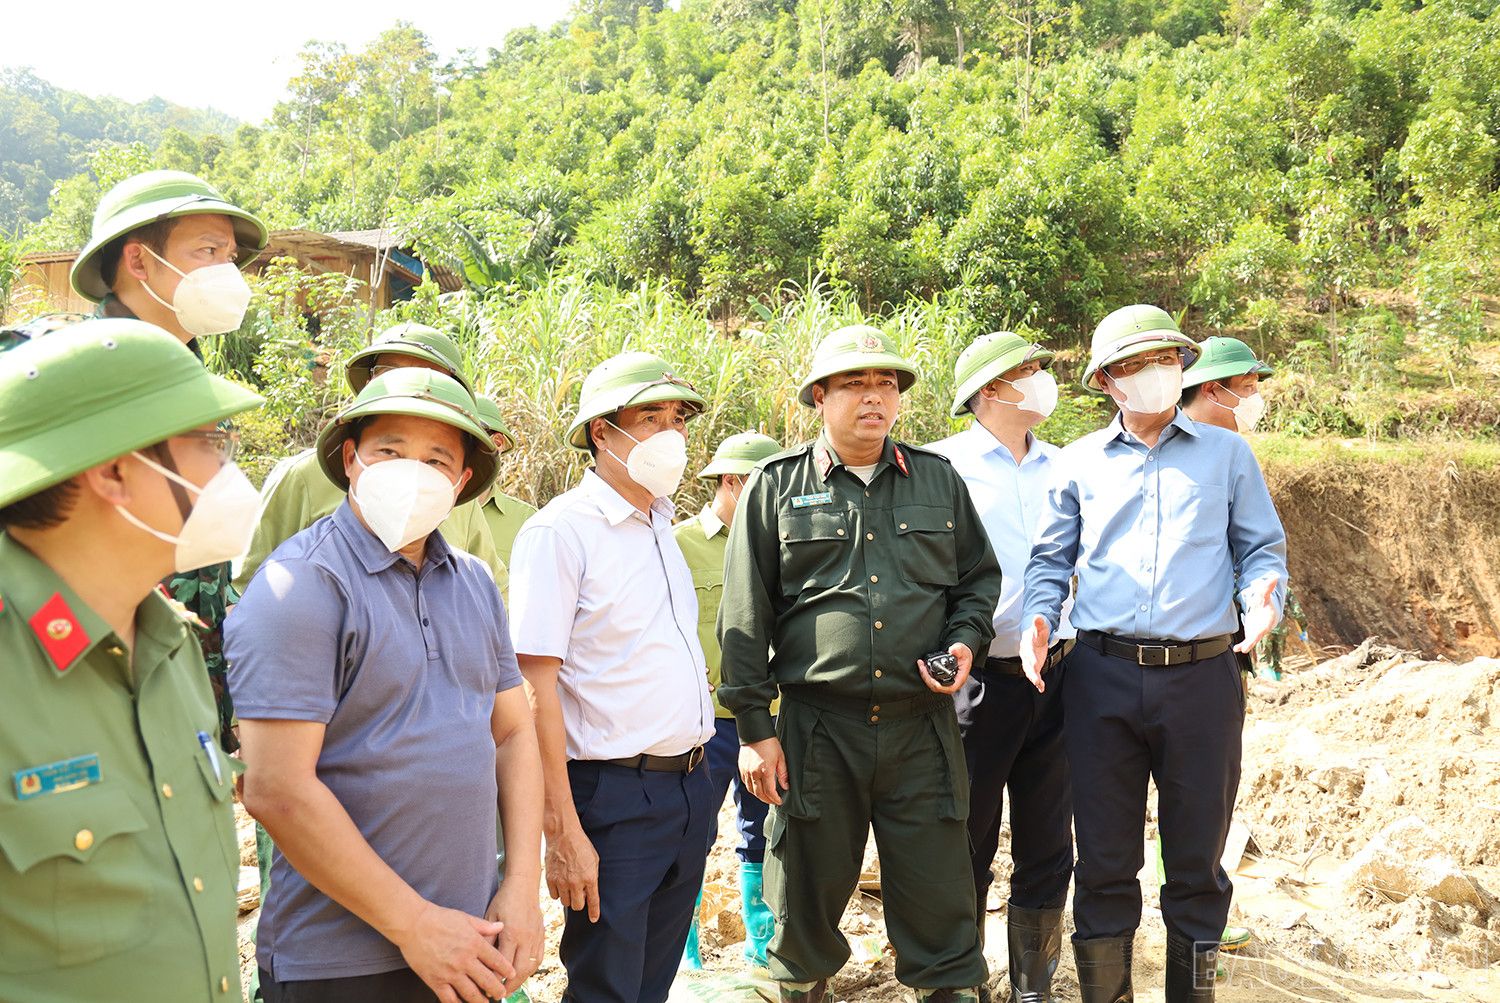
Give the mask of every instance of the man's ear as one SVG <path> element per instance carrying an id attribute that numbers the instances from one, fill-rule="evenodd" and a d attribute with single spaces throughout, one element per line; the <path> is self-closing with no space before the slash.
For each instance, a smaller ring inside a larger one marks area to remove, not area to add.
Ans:
<path id="1" fill-rule="evenodd" d="M 355 441 L 350 437 L 341 444 L 341 458 L 346 478 L 352 483 L 357 466 L 355 455 L 357 448 Z"/>
<path id="2" fill-rule="evenodd" d="M 128 505 L 132 499 L 131 493 L 125 479 L 123 469 L 126 457 L 118 457 L 107 462 L 88 469 L 76 476 L 83 486 L 110 505 Z"/>
<path id="3" fill-rule="evenodd" d="M 472 468 L 466 466 L 463 471 L 457 483 L 455 495 L 461 494 L 464 488 L 473 476 L 473 472 Z"/>
<path id="4" fill-rule="evenodd" d="M 814 405 L 816 411 L 821 412 L 826 394 L 824 383 L 821 380 L 812 385 L 811 390 L 811 395 Z"/>
<path id="5" fill-rule="evenodd" d="M 118 267 L 118 271 L 127 273 L 140 282 L 144 283 L 147 279 L 146 262 L 149 256 L 144 244 L 139 240 L 127 238 L 123 246 Z"/>

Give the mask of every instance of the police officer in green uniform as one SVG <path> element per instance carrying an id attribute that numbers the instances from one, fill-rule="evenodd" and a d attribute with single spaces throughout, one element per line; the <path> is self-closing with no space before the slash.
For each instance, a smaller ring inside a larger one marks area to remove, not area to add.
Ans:
<path id="1" fill-rule="evenodd" d="M 724 562 L 728 534 L 746 478 L 757 462 L 783 450 L 778 441 L 761 433 L 747 431 L 728 436 L 719 444 L 710 463 L 697 476 L 717 483 L 714 495 L 698 514 L 678 524 L 672 529 L 692 575 L 699 613 L 698 636 L 704 652 L 715 715 L 715 734 L 705 748 L 717 807 L 733 787 L 739 840 L 736 849 L 740 862 L 741 909 L 746 931 L 745 957 L 753 966 L 767 965 L 765 952 L 774 928 L 774 920 L 763 898 L 764 826 L 768 804 L 750 795 L 740 780 L 737 765 L 739 742 L 733 715 L 718 701 L 717 690 L 721 683 L 721 662 L 716 626 L 724 581 Z M 696 909 L 684 951 L 683 966 L 690 969 L 702 968 Z"/>
<path id="2" fill-rule="evenodd" d="M 77 294 L 98 305 L 97 316 L 144 319 L 178 338 L 201 360 L 199 338 L 233 332 L 240 327 L 252 293 L 239 271 L 269 242 L 265 224 L 198 177 L 179 171 L 148 171 L 126 179 L 104 194 L 95 212 L 90 238 L 69 272 L 72 286 Z M 233 709 L 225 679 L 226 667 L 222 652 L 222 620 L 238 599 L 227 562 L 180 572 L 164 583 L 176 601 L 192 614 L 218 709 L 222 747 L 231 753 L 239 747 L 232 728 Z"/>
<path id="3" fill-rule="evenodd" d="M 0 666 L 5 678 L 0 720 L 0 999 L 45 1003 L 72 1001 L 239 1001 L 236 925 L 239 852 L 231 806 L 233 770 L 217 744 L 218 718 L 200 650 L 182 616 L 156 587 L 176 566 L 244 546 L 254 515 L 254 490 L 229 460 L 233 439 L 215 425 L 260 403 L 259 397 L 206 371 L 171 335 L 139 320 L 89 320 L 0 355 Z"/>
<path id="4" fill-rule="evenodd" d="M 890 439 L 902 392 L 915 383 L 916 370 L 876 328 L 855 326 L 834 331 L 820 342 L 798 399 L 819 412 L 824 429 L 816 440 L 764 461 L 750 476 L 730 533 L 719 627 L 724 681 L 718 696 L 737 718 L 742 780 L 750 791 L 774 806 L 767 824 L 766 896 L 777 922 L 767 955 L 783 1000 L 820 1000 L 850 951 L 837 925 L 858 879 L 867 832 L 873 826 L 881 860 L 886 925 L 896 952 L 896 976 L 922 1000 L 974 1000 L 987 974 L 979 944 L 967 842 L 968 781 L 952 695 L 993 638 L 992 614 L 1000 594 L 1000 570 L 964 483 L 944 457 Z M 922 656 L 941 650 L 956 660 L 956 679 L 942 687 L 928 673 Z M 779 688 L 784 702 L 774 725 L 769 708 Z"/>
<path id="5" fill-rule="evenodd" d="M 513 543 L 526 521 L 538 511 L 535 507 L 501 491 L 496 487 L 490 489 L 487 496 L 481 496 L 479 502 L 484 519 L 489 529 L 494 547 L 501 561 L 508 567 Z M 489 397 L 475 394 L 478 417 L 502 455 L 515 447 L 516 440 L 504 420 L 497 403 Z"/>

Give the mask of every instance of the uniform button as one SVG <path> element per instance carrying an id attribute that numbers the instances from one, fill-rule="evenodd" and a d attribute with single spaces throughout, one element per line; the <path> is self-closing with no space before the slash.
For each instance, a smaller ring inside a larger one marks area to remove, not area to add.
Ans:
<path id="1" fill-rule="evenodd" d="M 878 669 L 874 671 L 874 676 L 877 678 L 881 678 L 883 675 L 883 671 Z"/>
<path id="2" fill-rule="evenodd" d="M 874 622 L 874 628 L 877 630 L 883 629 L 883 622 L 878 620 Z M 878 676 L 879 672 L 877 671 L 876 675 Z"/>
<path id="3" fill-rule="evenodd" d="M 164 783 L 161 788 L 162 796 L 168 799 L 172 798 L 173 794 L 173 790 L 170 784 Z"/>
<path id="4" fill-rule="evenodd" d="M 900 523 L 898 528 L 902 530 L 906 530 L 908 528 L 908 524 L 903 522 L 904 523 Z"/>
<path id="5" fill-rule="evenodd" d="M 878 575 L 871 575 L 870 578 L 871 583 L 878 583 L 879 579 L 878 580 Z"/>
<path id="6" fill-rule="evenodd" d="M 871 708 L 873 712 L 879 712 L 881 708 L 880 709 L 880 705 L 875 705 Z"/>
<path id="7" fill-rule="evenodd" d="M 845 530 L 841 528 L 836 531 L 836 535 L 841 536 L 841 537 L 845 535 Z"/>
<path id="8" fill-rule="evenodd" d="M 954 523 L 951 521 L 947 521 L 946 526 L 950 529 L 954 528 Z"/>
<path id="9" fill-rule="evenodd" d="M 866 536 L 867 540 L 873 540 L 876 535 L 871 532 L 867 532 Z"/>
<path id="10" fill-rule="evenodd" d="M 221 977 L 219 985 L 219 991 L 226 994 L 229 990 L 229 980 L 225 977 Z"/>
<path id="11" fill-rule="evenodd" d="M 879 719 L 878 715 L 873 715 L 869 718 L 871 723 L 878 723 Z"/>
<path id="12" fill-rule="evenodd" d="M 1148 606 L 1145 604 L 1140 605 L 1140 611 L 1145 612 L 1148 610 Z"/>
<path id="13" fill-rule="evenodd" d="M 785 540 L 789 538 L 789 531 L 784 530 L 781 535 L 781 539 Z"/>
<path id="14" fill-rule="evenodd" d="M 204 891 L 205 885 L 201 877 L 194 876 L 192 883 L 195 891 L 200 893 Z"/>
<path id="15" fill-rule="evenodd" d="M 74 844 L 76 849 L 80 851 L 86 851 L 94 844 L 94 835 L 91 830 L 85 828 L 78 831 L 75 837 Z"/>
<path id="16" fill-rule="evenodd" d="M 122 657 L 124 654 L 124 649 L 118 645 L 112 645 L 107 650 L 110 655 L 116 657 Z"/>

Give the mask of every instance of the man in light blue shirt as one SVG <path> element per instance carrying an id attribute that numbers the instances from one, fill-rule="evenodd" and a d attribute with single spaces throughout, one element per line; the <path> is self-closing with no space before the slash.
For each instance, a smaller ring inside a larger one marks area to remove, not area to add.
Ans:
<path id="1" fill-rule="evenodd" d="M 1130 947 L 1142 910 L 1139 881 L 1148 777 L 1156 782 L 1166 877 L 1160 902 L 1168 933 L 1166 996 L 1168 1003 L 1212 1001 L 1219 940 L 1227 915 L 1232 886 L 1220 863 L 1239 779 L 1244 698 L 1234 651 L 1249 651 L 1279 620 L 1286 581 L 1286 537 L 1253 454 L 1240 435 L 1189 420 L 1178 408 L 1184 368 L 1196 359 L 1196 348 L 1164 311 L 1140 304 L 1113 312 L 1095 331 L 1085 386 L 1114 398 L 1122 412 L 1109 426 L 1062 449 L 1026 572 L 1022 656 L 1028 678 L 1045 690 L 1039 670 L 1073 576 L 1077 578 L 1072 620 L 1080 641 L 1067 662 L 1065 739 L 1073 780 L 1078 858 L 1075 875 L 1074 944 L 1083 1003 L 1108 1003 L 1131 998 Z M 1243 613 L 1244 639 L 1234 645 L 1236 598 Z"/>
<path id="2" fill-rule="evenodd" d="M 947 457 L 965 482 L 1001 566 L 1003 585 L 993 619 L 996 634 L 985 657 L 955 696 L 970 782 L 969 840 L 976 895 L 976 916 L 982 940 L 987 896 L 998 846 L 1005 792 L 1010 793 L 1012 875 L 1006 916 L 1011 998 L 1026 1001 L 1050 999 L 1051 978 L 1060 954 L 1063 908 L 1073 865 L 1069 779 L 1063 745 L 1062 664 L 1072 640 L 1055 639 L 1044 667 L 1050 687 L 1036 692 L 1021 671 L 1020 651 L 1024 573 L 1058 448 L 1035 437 L 1031 430 L 1052 413 L 1057 401 L 1057 385 L 1049 371 L 1054 354 L 1014 333 L 984 334 L 962 352 L 955 365 L 954 418 L 971 412 L 975 420 L 968 429 L 926 447 Z M 1064 615 L 1059 635 L 1072 637 Z"/>

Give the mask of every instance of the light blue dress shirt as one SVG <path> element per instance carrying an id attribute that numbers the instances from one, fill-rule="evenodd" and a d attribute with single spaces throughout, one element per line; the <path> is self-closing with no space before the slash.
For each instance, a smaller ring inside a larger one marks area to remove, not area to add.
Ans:
<path id="1" fill-rule="evenodd" d="M 1018 464 L 1007 447 L 976 420 L 968 429 L 924 447 L 948 458 L 967 486 L 1002 570 L 1002 588 L 993 619 L 995 637 L 988 651 L 990 658 L 1017 658 L 1024 624 L 1023 611 L 1024 576 L 1033 541 L 1033 534 L 1045 504 L 1045 496 L 1052 479 L 1058 447 L 1028 435 L 1028 451 Z M 1072 637 L 1064 608 L 1062 628 L 1054 633 L 1061 637 Z"/>
<path id="2" fill-rule="evenodd" d="M 1287 580 L 1285 534 L 1256 459 L 1244 439 L 1234 432 L 1194 422 L 1179 409 L 1152 449 L 1124 430 L 1118 415 L 1110 425 L 1061 449 L 1026 571 L 1024 607 L 1027 621 L 1040 614 L 1055 631 L 1072 575 L 1078 575 L 1072 621 L 1076 629 L 1146 639 L 1187 641 L 1231 633 L 1236 629 L 1235 581 L 1246 583 L 1238 598 L 1242 609 L 1252 608 L 1269 575 L 1279 578 L 1273 601 L 1280 614 Z"/>

